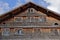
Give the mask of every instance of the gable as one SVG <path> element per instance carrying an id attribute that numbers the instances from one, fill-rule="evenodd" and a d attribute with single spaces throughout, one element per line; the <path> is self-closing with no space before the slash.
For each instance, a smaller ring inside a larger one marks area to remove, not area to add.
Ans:
<path id="1" fill-rule="evenodd" d="M 59 15 L 52 11 L 40 6 L 36 5 L 33 3 L 30 2 L 26 4 L 12 11 L 5 14 L 0 17 L 0 23 L 5 22 L 3 21 L 9 20 L 9 19 L 14 17 L 15 15 L 19 15 L 18 14 L 23 12 L 29 8 L 33 8 L 36 9 L 36 10 L 41 12 L 45 14 L 49 17 L 52 17 L 58 20 L 60 20 L 60 15 Z M 39 8 L 39 9 L 38 10 L 38 8 Z"/>
<path id="2" fill-rule="evenodd" d="M 43 17 L 47 16 L 43 13 L 38 11 L 33 8 L 34 12 L 35 13 L 30 13 L 29 14 L 28 9 L 25 11 L 21 13 L 20 13 L 17 15 L 6 21 L 11 21 L 9 20 L 14 21 L 14 18 L 23 17 L 21 18 L 26 17 L 38 17 L 45 16 Z"/>
<path id="3" fill-rule="evenodd" d="M 27 10 L 21 13 L 20 13 L 17 15 L 15 16 L 32 16 L 30 17 L 34 16 L 38 16 L 45 15 L 45 14 L 41 12 L 34 9 L 35 8 L 28 8 Z M 34 11 L 30 12 L 29 12 L 29 9 L 32 9 Z"/>
<path id="4" fill-rule="evenodd" d="M 1 25 L 0 23 L 0 25 L 8 26 L 10 27 L 11 26 L 15 26 L 13 27 L 17 26 L 21 26 L 19 27 L 24 26 L 22 27 L 27 26 L 35 26 L 33 27 L 38 26 L 52 26 L 50 27 L 55 26 L 56 26 L 55 23 L 58 23 L 57 27 L 58 26 L 60 26 L 60 21 L 52 17 L 46 16 L 48 15 L 34 9 L 34 12 L 30 14 L 30 11 L 29 13 L 27 8 L 27 10 L 21 13 L 20 13 L 17 15 L 8 20 L 4 22 L 3 21 Z M 32 19 L 31 20 L 31 18 L 32 18 Z M 36 21 L 36 19 L 37 19 L 37 20 Z M 4 24 L 5 24 L 6 25 L 4 25 Z"/>

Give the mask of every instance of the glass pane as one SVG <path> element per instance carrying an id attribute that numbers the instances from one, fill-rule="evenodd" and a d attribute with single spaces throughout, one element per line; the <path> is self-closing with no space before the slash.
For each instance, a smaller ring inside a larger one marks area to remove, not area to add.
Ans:
<path id="1" fill-rule="evenodd" d="M 14 33 L 17 35 L 23 35 L 23 31 L 21 29 L 19 30 L 18 30 Z"/>
<path id="2" fill-rule="evenodd" d="M 35 22 L 35 18 L 33 17 L 31 17 L 31 22 Z"/>
<path id="3" fill-rule="evenodd" d="M 15 17 L 14 21 L 17 22 L 22 22 L 22 17 Z"/>
<path id="4" fill-rule="evenodd" d="M 58 33 L 57 29 L 51 29 L 51 33 L 56 34 L 54 35 L 58 35 Z"/>
<path id="5" fill-rule="evenodd" d="M 29 8 L 28 11 L 30 13 L 34 13 L 34 9 L 33 8 Z"/>
<path id="6" fill-rule="evenodd" d="M 5 28 L 2 33 L 3 36 L 9 36 L 10 33 L 9 28 Z"/>

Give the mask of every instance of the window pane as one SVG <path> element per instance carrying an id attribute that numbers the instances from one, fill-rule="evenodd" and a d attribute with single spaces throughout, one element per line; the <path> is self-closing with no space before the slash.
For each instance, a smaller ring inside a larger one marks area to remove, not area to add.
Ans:
<path id="1" fill-rule="evenodd" d="M 15 17 L 14 21 L 17 22 L 22 22 L 22 17 Z"/>
<path id="2" fill-rule="evenodd" d="M 45 22 L 46 21 L 46 17 L 45 16 L 41 16 L 39 20 L 41 22 Z"/>
<path id="3" fill-rule="evenodd" d="M 16 31 L 15 34 L 16 35 L 23 35 L 23 31 L 24 30 L 20 29 Z"/>
<path id="4" fill-rule="evenodd" d="M 9 36 L 10 32 L 9 28 L 4 28 L 2 34 L 4 36 Z"/>
<path id="5" fill-rule="evenodd" d="M 28 11 L 30 13 L 34 13 L 34 9 L 33 8 L 29 8 Z"/>

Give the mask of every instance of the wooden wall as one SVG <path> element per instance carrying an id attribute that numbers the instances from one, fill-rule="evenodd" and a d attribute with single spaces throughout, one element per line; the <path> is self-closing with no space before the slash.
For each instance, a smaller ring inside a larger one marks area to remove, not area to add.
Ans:
<path id="1" fill-rule="evenodd" d="M 39 32 L 46 33 L 44 32 L 49 33 L 50 33 L 52 29 L 53 31 L 54 27 L 53 29 L 49 28 L 50 29 L 40 28 L 10 28 L 10 32 L 14 32 L 13 33 L 20 29 L 22 29 L 25 33 L 29 33 L 32 32 L 33 33 L 37 31 L 35 30 L 39 30 Z M 0 32 L 4 31 L 4 28 L 0 28 Z M 60 32 L 60 29 L 55 29 L 59 32 Z"/>

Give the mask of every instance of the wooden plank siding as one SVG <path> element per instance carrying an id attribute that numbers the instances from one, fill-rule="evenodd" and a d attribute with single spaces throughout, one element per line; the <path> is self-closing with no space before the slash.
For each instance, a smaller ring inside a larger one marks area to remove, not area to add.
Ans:
<path id="1" fill-rule="evenodd" d="M 41 29 L 39 31 L 43 32 L 42 33 L 46 32 L 44 33 L 50 33 L 51 31 L 52 30 L 56 28 L 50 29 L 52 28 L 47 29 L 43 28 L 10 28 L 10 32 L 13 33 L 20 29 L 24 30 L 23 31 L 23 32 L 30 33 L 30 32 L 34 33 L 36 30 Z M 0 32 L 4 31 L 4 28 L 2 28 L 1 27 Z M 60 28 L 59 28 L 55 30 L 59 31 L 57 32 L 60 32 Z"/>

